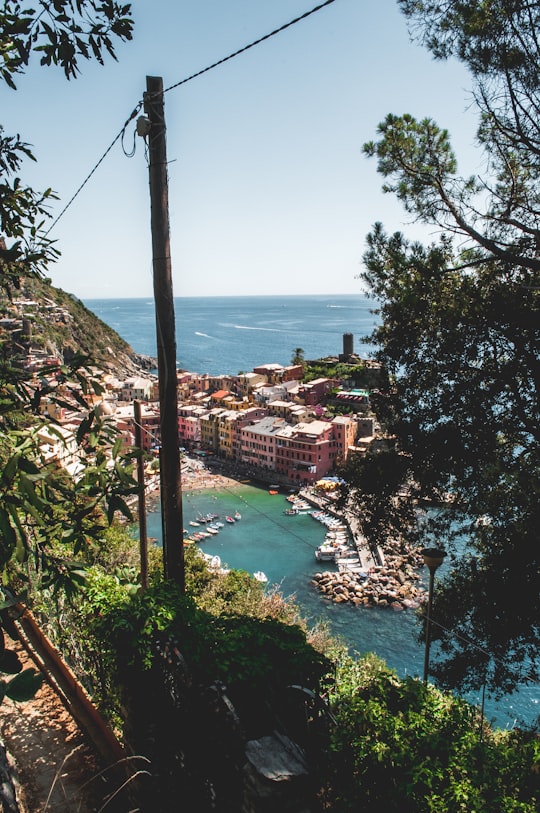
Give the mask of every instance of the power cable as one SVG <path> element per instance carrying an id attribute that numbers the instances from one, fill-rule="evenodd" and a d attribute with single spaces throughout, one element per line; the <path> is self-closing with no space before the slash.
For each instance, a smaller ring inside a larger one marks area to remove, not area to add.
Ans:
<path id="1" fill-rule="evenodd" d="M 326 0 L 326 1 L 285 24 L 225 57 L 184 79 L 170 86 L 163 90 L 164 94 L 194 79 L 236 57 L 250 49 L 274 36 L 308 17 L 334 2 L 336 0 Z"/>
<path id="2" fill-rule="evenodd" d="M 164 89 L 162 93 L 166 93 L 204 74 L 241 54 L 303 20 L 336 1 L 334 0 L 327 0 L 317 6 L 267 34 L 197 72 Z M 44 234 L 42 239 L 45 239 L 54 227 L 72 204 L 119 139 L 123 137 L 128 124 L 133 120 L 140 110 L 144 102 L 140 100 L 122 128 L 74 194 Z M 129 153 L 124 150 L 127 157 L 132 157 L 136 151 L 134 147 Z"/>
<path id="3" fill-rule="evenodd" d="M 138 114 L 142 106 L 142 101 L 140 101 L 130 115 L 119 132 L 85 179 L 59 214 L 53 221 L 49 228 L 45 233 L 43 237 L 45 239 L 67 210 L 72 204 L 79 194 L 109 153 L 118 140 L 122 138 L 129 122 Z"/>

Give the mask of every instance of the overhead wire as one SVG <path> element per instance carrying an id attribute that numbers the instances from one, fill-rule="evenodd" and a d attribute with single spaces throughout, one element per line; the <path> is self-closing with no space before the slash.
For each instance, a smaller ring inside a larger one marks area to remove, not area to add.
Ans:
<path id="1" fill-rule="evenodd" d="M 326 1 L 263 36 L 203 69 L 168 87 L 163 90 L 164 94 L 200 76 L 232 59 L 298 23 L 327 6 L 336 1 L 334 0 L 326 0 Z"/>
<path id="2" fill-rule="evenodd" d="M 324 2 L 257 39 L 206 67 L 164 89 L 161 93 L 167 93 L 223 64 L 309 17 L 323 8 L 335 2 L 335 0 L 326 0 Z M 45 239 L 70 207 L 112 149 L 119 139 L 123 139 L 126 128 L 139 112 L 144 102 L 140 100 L 116 136 L 73 195 L 43 235 L 43 239 Z M 135 136 L 133 150 L 129 152 L 124 151 L 127 157 L 132 157 L 135 153 Z"/>
<path id="3" fill-rule="evenodd" d="M 122 138 L 130 121 L 134 119 L 142 107 L 142 100 L 136 106 L 124 124 L 122 128 L 89 173 L 65 206 L 49 227 L 44 234 L 45 239 L 50 232 L 69 208 L 109 153 L 120 138 Z"/>

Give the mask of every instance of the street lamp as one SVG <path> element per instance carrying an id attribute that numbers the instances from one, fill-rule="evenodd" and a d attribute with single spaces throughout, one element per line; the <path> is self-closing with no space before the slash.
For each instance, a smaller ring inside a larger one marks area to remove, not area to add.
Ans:
<path id="1" fill-rule="evenodd" d="M 431 632 L 431 616 L 433 595 L 434 579 L 435 572 L 442 563 L 446 555 L 446 551 L 436 548 L 425 548 L 421 550 L 425 565 L 429 568 L 429 585 L 425 639 L 425 647 L 424 666 L 423 683 L 427 684 L 428 675 L 430 644 Z"/>

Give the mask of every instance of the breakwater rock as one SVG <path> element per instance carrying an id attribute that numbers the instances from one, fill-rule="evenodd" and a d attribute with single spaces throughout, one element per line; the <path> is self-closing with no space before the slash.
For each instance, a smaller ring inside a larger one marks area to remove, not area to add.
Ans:
<path id="1" fill-rule="evenodd" d="M 344 568 L 338 571 L 328 571 L 317 573 L 313 576 L 312 584 L 330 600 L 336 603 L 348 603 L 361 607 L 388 607 L 396 611 L 418 608 L 425 600 L 425 589 L 418 584 L 420 577 L 417 557 L 412 554 L 408 556 L 388 556 L 384 565 L 371 567 L 367 572 Z"/>

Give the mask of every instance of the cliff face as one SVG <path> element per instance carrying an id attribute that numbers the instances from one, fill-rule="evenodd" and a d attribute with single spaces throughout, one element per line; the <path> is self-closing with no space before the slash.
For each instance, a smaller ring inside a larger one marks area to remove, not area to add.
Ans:
<path id="1" fill-rule="evenodd" d="M 51 285 L 48 281 L 40 279 L 21 279 L 19 288 L 7 291 L 0 287 L 0 333 L 5 345 L 11 344 L 13 352 L 9 355 L 27 356 L 33 353 L 39 353 L 58 358 L 67 364 L 74 356 L 81 355 L 89 357 L 95 365 L 106 371 L 123 376 L 138 372 L 142 369 L 152 369 L 158 365 L 155 359 L 137 354 L 116 332 L 85 307 L 83 303 L 75 297 Z"/>

